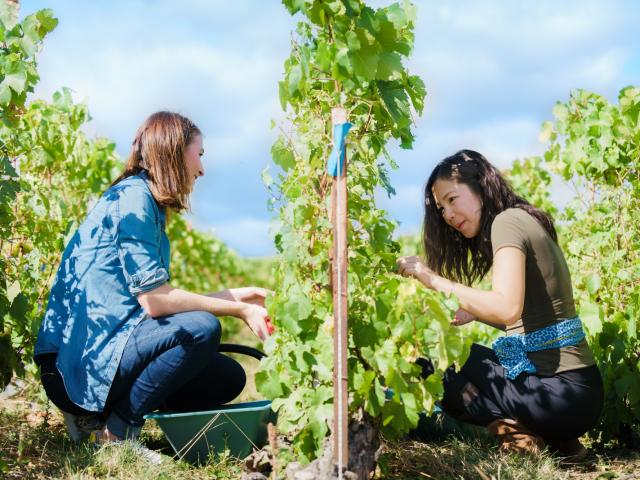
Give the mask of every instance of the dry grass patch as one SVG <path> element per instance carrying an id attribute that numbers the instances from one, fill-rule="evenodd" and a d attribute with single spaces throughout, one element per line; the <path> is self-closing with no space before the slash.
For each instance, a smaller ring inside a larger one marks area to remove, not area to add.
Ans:
<path id="1" fill-rule="evenodd" d="M 567 466 L 562 464 L 560 460 L 545 453 L 537 457 L 522 456 L 513 454 L 507 455 L 500 453 L 490 439 L 478 439 L 462 441 L 452 438 L 443 442 L 425 443 L 414 441 L 406 441 L 395 443 L 388 443 L 380 460 L 379 477 L 391 480 L 432 479 L 524 480 L 575 479 L 583 480 L 602 479 L 640 479 L 640 452 L 625 450 L 606 450 L 602 452 L 590 451 L 585 461 L 577 465 Z"/>
<path id="2" fill-rule="evenodd" d="M 114 479 L 148 480 L 155 479 L 182 479 L 186 480 L 237 479 L 241 473 L 240 461 L 224 456 L 212 459 L 205 466 L 197 467 L 172 459 L 173 451 L 160 431 L 152 421 L 147 423 L 140 439 L 150 448 L 164 454 L 162 465 L 152 465 L 140 457 L 130 443 L 96 448 L 87 444 L 76 445 L 69 440 L 61 415 L 54 409 L 48 411 L 38 404 L 30 402 L 3 402 L 0 408 L 0 454 L 5 466 L 0 478 L 9 479 L 73 479 L 77 480 Z"/>
<path id="3" fill-rule="evenodd" d="M 171 479 L 185 480 L 238 479 L 241 475 L 241 461 L 223 456 L 211 459 L 208 464 L 198 467 L 174 459 L 172 449 L 164 436 L 154 422 L 147 422 L 141 436 L 142 442 L 148 447 L 163 454 L 163 462 L 160 466 L 151 465 L 137 455 L 131 445 L 123 444 L 96 449 L 88 445 L 75 445 L 69 439 L 60 412 L 54 407 L 49 408 L 38 382 L 30 381 L 17 397 L 0 400 L 0 479 L 77 479 L 88 480 L 125 478 L 134 480 Z M 532 479 L 625 480 L 640 479 L 640 451 L 591 448 L 585 463 L 569 467 L 562 466 L 558 459 L 545 454 L 535 458 L 500 454 L 489 436 L 464 441 L 451 438 L 445 441 L 426 443 L 415 441 L 387 442 L 378 468 L 377 477 L 391 480 L 432 479 L 477 479 L 481 480 Z M 282 473 L 291 452 L 279 459 Z M 255 392 L 247 394 L 247 400 L 255 398 Z"/>

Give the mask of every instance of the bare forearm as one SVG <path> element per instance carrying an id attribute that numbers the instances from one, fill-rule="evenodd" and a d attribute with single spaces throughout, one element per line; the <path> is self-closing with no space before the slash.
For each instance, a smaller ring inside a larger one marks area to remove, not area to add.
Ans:
<path id="1" fill-rule="evenodd" d="M 224 290 L 220 291 L 206 294 L 207 297 L 215 298 L 234 302 L 237 301 L 229 289 Z"/>
<path id="2" fill-rule="evenodd" d="M 457 283 L 451 281 L 442 277 L 436 277 L 432 282 L 432 286 L 435 290 L 448 295 L 452 293 L 457 297 L 461 308 L 462 308 L 476 317 L 478 321 L 502 330 L 517 320 L 518 314 L 513 307 L 509 307 L 510 302 L 499 292 L 482 290 L 473 288 Z"/>
<path id="3" fill-rule="evenodd" d="M 497 250 L 494 256 L 492 270 L 492 289 L 489 291 L 477 289 L 453 282 L 438 275 L 432 270 L 428 268 L 418 256 L 402 257 L 398 260 L 398 273 L 402 275 L 416 278 L 428 288 L 447 294 L 455 294 L 465 315 L 466 319 L 457 319 L 455 324 L 461 325 L 469 322 L 469 315 L 489 325 L 502 329 L 514 323 L 521 317 L 524 306 L 526 262 L 525 253 L 519 248 L 515 246 L 506 246 Z"/>
<path id="4" fill-rule="evenodd" d="M 141 304 L 151 316 L 156 317 L 189 311 L 206 311 L 218 316 L 230 316 L 243 318 L 243 309 L 247 306 L 243 303 L 235 301 L 231 295 L 224 295 L 222 291 L 218 294 L 202 295 L 171 287 L 168 283 L 162 286 L 148 293 L 144 294 L 144 298 L 138 297 Z"/>

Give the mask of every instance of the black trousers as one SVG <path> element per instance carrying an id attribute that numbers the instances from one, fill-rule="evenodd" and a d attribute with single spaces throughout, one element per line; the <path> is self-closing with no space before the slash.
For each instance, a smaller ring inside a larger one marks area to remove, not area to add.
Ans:
<path id="1" fill-rule="evenodd" d="M 597 366 L 593 366 L 559 373 L 548 378 L 534 374 L 523 373 L 513 380 L 506 379 L 504 370 L 492 349 L 473 343 L 469 358 L 458 373 L 451 367 L 445 372 L 442 408 L 446 413 L 461 421 L 485 427 L 494 420 L 506 418 L 515 419 L 548 442 L 576 439 L 597 424 L 603 405 L 603 388 L 601 376 Z M 429 367 L 423 360 L 422 364 L 424 374 L 429 374 Z"/>

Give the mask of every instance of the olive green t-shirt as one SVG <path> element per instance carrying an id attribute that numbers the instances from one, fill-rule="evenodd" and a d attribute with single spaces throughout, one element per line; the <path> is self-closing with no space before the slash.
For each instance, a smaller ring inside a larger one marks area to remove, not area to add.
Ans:
<path id="1" fill-rule="evenodd" d="M 524 307 L 521 318 L 505 330 L 508 335 L 528 333 L 576 316 L 570 274 L 563 253 L 544 228 L 536 219 L 524 210 L 517 208 L 510 208 L 496 215 L 491 227 L 491 241 L 494 255 L 499 249 L 509 246 L 519 248 L 526 256 L 525 289 Z M 596 364 L 586 340 L 582 340 L 578 345 L 526 353 L 536 367 L 538 375 L 550 376 L 560 372 L 587 367 Z"/>

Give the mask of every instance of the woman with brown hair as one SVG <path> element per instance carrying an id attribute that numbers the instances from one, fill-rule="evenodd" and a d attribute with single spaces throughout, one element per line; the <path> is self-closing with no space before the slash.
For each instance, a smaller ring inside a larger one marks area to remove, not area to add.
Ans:
<path id="1" fill-rule="evenodd" d="M 149 117 L 138 130 L 124 170 L 91 210 L 66 247 L 51 292 L 36 344 L 35 357 L 41 368 L 41 379 L 47 395 L 63 412 L 70 433 L 75 442 L 84 439 L 92 432 L 96 442 L 137 438 L 144 421 L 142 416 L 158 408 L 180 411 L 206 410 L 231 401 L 244 389 L 245 373 L 237 362 L 217 352 L 221 331 L 218 315 L 240 317 L 262 341 L 271 333 L 264 302 L 267 290 L 254 287 L 231 289 L 206 295 L 190 292 L 170 286 L 169 242 L 165 232 L 165 222 L 169 211 L 179 212 L 189 208 L 189 195 L 196 179 L 204 174 L 201 158 L 203 154 L 201 131 L 190 120 L 176 113 L 158 112 Z"/>
<path id="2" fill-rule="evenodd" d="M 575 309 L 570 275 L 551 217 L 515 194 L 496 168 L 476 151 L 463 150 L 439 162 L 430 176 L 425 188 L 424 242 L 426 265 L 419 257 L 403 257 L 398 260 L 400 274 L 417 278 L 427 288 L 457 297 L 461 306 L 452 323 L 459 326 L 476 320 L 505 331 L 508 336 L 497 339 L 492 349 L 476 344 L 472 346 L 469 358 L 458 372 L 451 366 L 445 373 L 442 406 L 445 412 L 462 421 L 488 427 L 505 449 L 532 452 L 548 445 L 551 450 L 576 459 L 586 453 L 578 438 L 596 424 L 603 404 L 602 380 Z M 492 269 L 492 287 L 489 291 L 471 287 L 476 282 Z M 428 374 L 432 366 L 422 359 L 423 373 Z"/>

